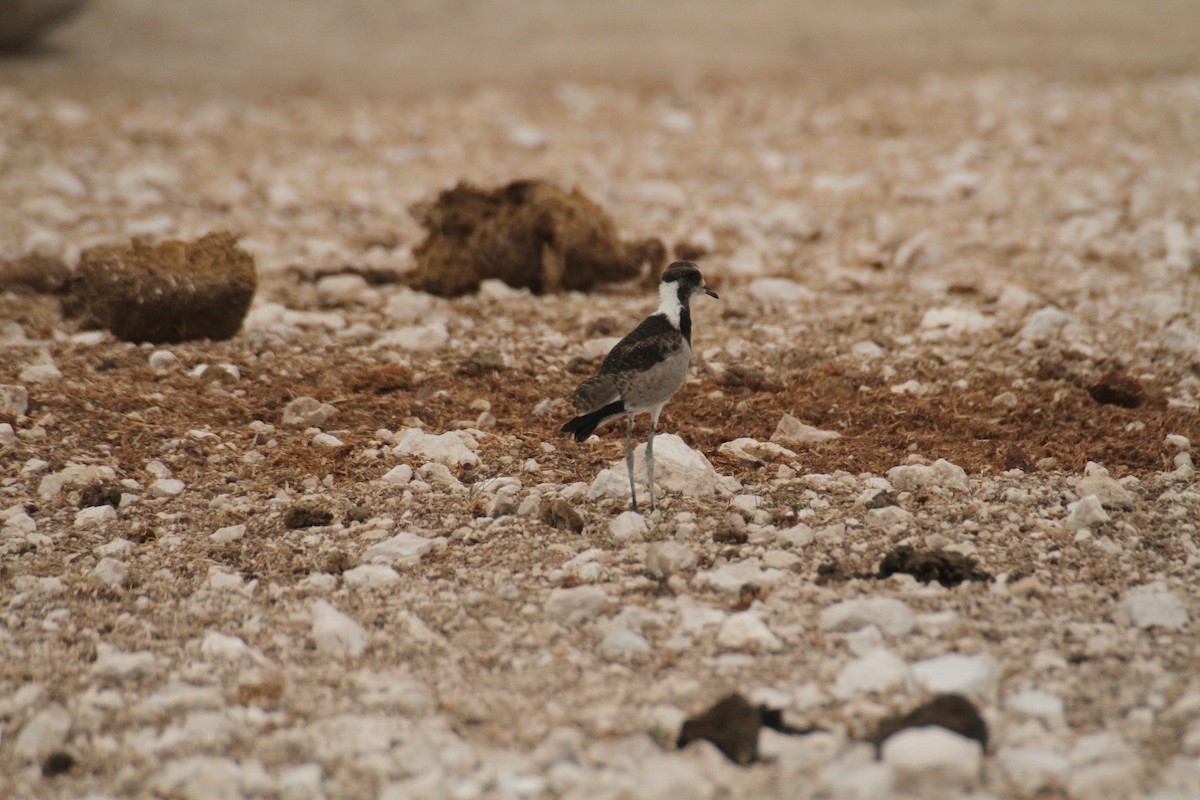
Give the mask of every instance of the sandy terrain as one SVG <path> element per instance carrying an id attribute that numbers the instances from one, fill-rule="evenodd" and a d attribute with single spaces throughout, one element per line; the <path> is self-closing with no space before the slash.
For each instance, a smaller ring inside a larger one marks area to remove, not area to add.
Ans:
<path id="1" fill-rule="evenodd" d="M 89 246 L 233 230 L 258 263 L 259 289 L 241 333 L 229 341 L 133 345 L 64 317 L 52 287 L 8 284 L 0 299 L 0 386 L 0 440 L 0 795 L 16 797 L 735 797 L 1200 797 L 1200 531 L 1192 445 L 1200 440 L 1200 75 L 1193 47 L 1200 19 L 1187 3 L 1163 3 L 1147 18 L 1116 2 L 1051 13 L 1034 4 L 868 3 L 842 15 L 783 4 L 634 6 L 617 23 L 579 5 L 545 17 L 485 4 L 352 4 L 336 19 L 316 5 L 254 4 L 261 19 L 115 0 L 62 28 L 40 51 L 0 62 L 0 277 L 28 253 L 74 266 Z M 537 296 L 492 283 L 462 298 L 440 299 L 402 286 L 424 232 L 409 210 L 462 179 L 486 187 L 532 176 L 579 189 L 609 212 L 627 239 L 654 237 L 697 260 L 722 299 L 696 299 L 693 375 L 662 415 L 660 510 L 631 518 L 617 429 L 579 445 L 559 436 L 571 390 L 654 304 L 653 275 L 588 293 Z M 737 690 L 811 735 L 763 731 L 755 764 L 735 765 L 704 741 L 675 750 L 680 724 Z M 965 695 L 989 723 L 988 749 L 943 731 L 900 733 L 878 762 L 867 738 L 880 721 L 945 691 Z M 971 569 L 967 580 L 880 569 L 904 546 Z M 784 415 L 838 436 L 819 443 L 771 442 Z M 394 47 L 384 20 L 412 23 Z"/>

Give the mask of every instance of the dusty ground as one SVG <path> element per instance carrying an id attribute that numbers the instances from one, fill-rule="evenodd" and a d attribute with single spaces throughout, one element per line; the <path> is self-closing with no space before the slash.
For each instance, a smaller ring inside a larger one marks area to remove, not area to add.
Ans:
<path id="1" fill-rule="evenodd" d="M 15 796 L 357 797 L 873 797 L 900 790 L 850 742 L 941 688 L 962 689 L 982 708 L 993 732 L 976 791 L 993 797 L 1200 796 L 1200 645 L 1197 641 L 1200 492 L 1186 450 L 1200 434 L 1200 71 L 1154 19 L 1111 55 L 1024 64 L 974 59 L 970 45 L 931 75 L 896 56 L 901 80 L 859 77 L 633 88 L 592 80 L 369 101 L 350 93 L 178 95 L 86 91 L 53 75 L 63 62 L 15 65 L 0 110 L 0 258 L 37 252 L 73 263 L 89 245 L 233 229 L 258 262 L 261 287 L 243 333 L 229 342 L 170 345 L 175 360 L 62 320 L 56 297 L 9 292 L 0 298 L 0 383 L 27 387 L 30 406 L 0 445 L 0 794 Z M 578 446 L 557 436 L 572 388 L 654 302 L 644 283 L 548 298 L 495 289 L 447 302 L 395 286 L 309 280 L 345 268 L 375 275 L 408 270 L 422 233 L 407 208 L 464 179 L 485 187 L 528 176 L 579 188 L 611 212 L 625 237 L 657 236 L 697 258 L 722 300 L 695 303 L 695 373 L 661 420 L 724 475 L 710 497 L 666 492 L 643 534 L 611 529 L 625 503 L 588 490 L 622 452 L 617 431 Z M 670 749 L 679 722 L 736 688 L 828 732 L 806 737 L 763 736 L 768 763 L 735 768 L 706 746 Z M 991 578 L 950 587 L 870 576 L 900 543 L 969 554 Z M 739 436 L 767 441 L 784 412 L 841 437 L 756 464 L 718 451 Z M 398 446 L 410 428 L 471 431 L 478 462 L 441 472 Z M 917 616 L 905 625 L 881 618 L 847 632 L 820 623 L 822 610 L 857 597 L 898 598 Z M 345 655 L 313 628 L 323 599 L 362 626 L 366 650 Z M 287 403 L 304 395 L 335 405 L 326 443 L 281 421 Z M 911 486 L 891 468 L 942 458 L 968 473 Z M 371 569 L 368 548 L 407 531 L 428 542 Z M 583 533 L 550 526 L 540 513 L 562 498 L 583 517 Z M 948 677 L 920 663 L 949 652 L 979 657 Z M 1157 617 L 1132 614 L 1140 585 L 1159 582 Z M 595 585 L 597 602 L 567 614 L 563 590 Z M 1118 38 L 1104 15 L 1087 28 L 1098 41 Z M 1069 506 L 1098 493 L 1101 517 Z M 665 541 L 682 542 L 695 558 L 663 555 Z M 413 479 L 381 480 L 400 463 L 413 467 Z M 746 613 L 767 627 L 739 640 Z M 1176 10 L 1177 32 L 1196 19 Z"/>

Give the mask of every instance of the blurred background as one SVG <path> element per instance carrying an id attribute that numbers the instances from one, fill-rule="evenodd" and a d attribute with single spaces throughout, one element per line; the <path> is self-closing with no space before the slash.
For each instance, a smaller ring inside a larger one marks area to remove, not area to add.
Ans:
<path id="1" fill-rule="evenodd" d="M 532 87 L 555 80 L 608 81 L 651 87 L 765 79 L 816 82 L 834 89 L 884 75 L 901 79 L 930 72 L 1015 68 L 1070 78 L 1107 77 L 1195 69 L 1200 62 L 1200 1 L 1191 0 L 859 0 L 850 3 L 824 0 L 610 0 L 604 3 L 550 0 L 61 0 L 0 0 L 0 83 L 66 93 L 171 91 L 249 96 L 293 93 L 407 96 L 472 88 L 485 84 Z"/>

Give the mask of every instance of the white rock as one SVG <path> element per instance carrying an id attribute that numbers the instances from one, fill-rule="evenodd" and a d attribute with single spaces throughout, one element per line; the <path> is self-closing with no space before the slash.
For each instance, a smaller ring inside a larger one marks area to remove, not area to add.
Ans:
<path id="1" fill-rule="evenodd" d="M 313 436 L 312 440 L 312 444 L 329 447 L 339 447 L 343 445 L 342 440 L 337 437 L 327 433 L 322 432 Z"/>
<path id="2" fill-rule="evenodd" d="M 647 570 L 653 574 L 664 578 L 692 568 L 697 563 L 697 557 L 694 551 L 686 545 L 672 540 L 668 540 L 651 544 L 647 551 L 645 563 Z"/>
<path id="3" fill-rule="evenodd" d="M 633 511 L 625 511 L 613 519 L 609 526 L 609 533 L 618 542 L 640 541 L 648 531 L 648 525 L 643 515 Z"/>
<path id="4" fill-rule="evenodd" d="M 696 585 L 702 588 L 706 587 L 718 592 L 733 596 L 738 595 L 744 586 L 752 585 L 765 589 L 770 588 L 786 577 L 787 573 L 777 569 L 762 569 L 758 558 L 751 558 L 725 565 L 715 569 L 698 573 L 694 579 Z"/>
<path id="5" fill-rule="evenodd" d="M 209 631 L 201 643 L 200 652 L 207 657 L 235 661 L 250 653 L 250 649 L 244 640 L 237 636 L 224 634 L 217 631 Z"/>
<path id="6" fill-rule="evenodd" d="M 415 564 L 439 543 L 439 539 L 430 539 L 412 533 L 402 532 L 374 545 L 366 550 L 363 556 L 365 561 L 371 563 L 392 564 L 396 563 Z"/>
<path id="7" fill-rule="evenodd" d="M 603 588 L 593 585 L 582 585 L 568 588 L 557 588 L 551 591 L 544 608 L 547 617 L 557 622 L 568 625 L 576 625 L 594 618 L 600 614 L 609 602 L 609 595 Z"/>
<path id="8" fill-rule="evenodd" d="M 284 426 L 297 428 L 322 427 L 338 410 L 335 406 L 323 403 L 314 398 L 305 396 L 297 398 L 288 403 L 284 408 L 281 421 Z"/>
<path id="9" fill-rule="evenodd" d="M 947 339 L 961 339 L 991 329 L 994 325 L 994 321 L 973 309 L 954 307 L 944 307 L 926 310 L 919 325 L 921 339 L 928 341 Z"/>
<path id="10" fill-rule="evenodd" d="M 884 692 L 905 686 L 910 680 L 910 670 L 907 664 L 893 653 L 885 649 L 877 649 L 851 661 L 840 670 L 836 678 L 833 693 L 839 699 L 848 700 L 861 693 Z"/>
<path id="11" fill-rule="evenodd" d="M 157 671 L 157 659 L 153 653 L 148 651 L 122 652 L 102 643 L 97 646 L 98 655 L 90 670 L 93 677 L 118 683 L 147 676 Z"/>
<path id="12" fill-rule="evenodd" d="M 1142 766 L 1134 753 L 1119 735 L 1113 732 L 1101 732 L 1082 736 L 1077 740 L 1068 757 L 1072 770 L 1067 783 L 1068 794 L 1073 800 L 1094 797 L 1113 798 L 1132 798 L 1140 796 L 1138 784 Z"/>
<path id="13" fill-rule="evenodd" d="M 589 487 L 587 494 L 588 499 L 596 499 L 603 498 L 628 500 L 630 492 L 627 470 L 623 468 L 606 468 L 599 471 Z"/>
<path id="14" fill-rule="evenodd" d="M 276 794 L 274 782 L 259 761 L 248 760 L 240 763 L 231 758 L 202 755 L 195 755 L 171 762 L 148 778 L 146 788 L 156 796 L 179 798 L 183 800 L 236 800 L 240 798 Z"/>
<path id="15" fill-rule="evenodd" d="M 1098 497 L 1094 494 L 1086 496 L 1075 502 L 1067 504 L 1069 513 L 1066 522 L 1068 529 L 1075 531 L 1085 528 L 1092 528 L 1111 519 L 1105 511 Z"/>
<path id="16" fill-rule="evenodd" d="M 425 353 L 434 352 L 445 347 L 449 340 L 449 335 L 446 325 L 439 320 L 428 324 L 402 327 L 385 334 L 378 339 L 374 346 L 378 348 L 393 348 L 404 351 L 416 353 Z"/>
<path id="17" fill-rule="evenodd" d="M 179 364 L 179 358 L 172 352 L 167 350 L 154 350 L 147 359 L 150 367 L 157 370 L 164 370 L 172 368 Z"/>
<path id="18" fill-rule="evenodd" d="M 10 447 L 15 446 L 18 440 L 15 431 L 10 423 L 5 422 L 0 424 L 0 447 Z"/>
<path id="19" fill-rule="evenodd" d="M 467 491 L 465 486 L 455 477 L 448 466 L 442 463 L 430 462 L 422 465 L 417 472 L 417 476 L 427 484 L 441 487 L 455 493 Z"/>
<path id="20" fill-rule="evenodd" d="M 312 762 L 287 767 L 280 770 L 278 776 L 279 793 L 282 800 L 322 800 L 327 796 L 322 787 L 323 771 L 321 764 Z"/>
<path id="21" fill-rule="evenodd" d="M 19 380 L 28 383 L 39 383 L 53 381 L 61 378 L 62 374 L 59 368 L 53 363 L 38 363 L 26 367 L 21 370 L 18 376 Z"/>
<path id="22" fill-rule="evenodd" d="M 887 739 L 882 746 L 882 760 L 892 771 L 895 788 L 922 797 L 959 797 L 961 793 L 978 786 L 982 761 L 982 750 L 977 742 L 938 726 L 905 729 Z"/>
<path id="23" fill-rule="evenodd" d="M 636 800 L 714 800 L 720 791 L 718 786 L 691 756 L 691 751 L 700 747 L 695 745 L 680 753 L 654 753 L 643 759 L 638 759 L 630 765 L 635 772 L 636 778 L 626 793 L 621 791 L 620 796 Z"/>
<path id="24" fill-rule="evenodd" d="M 223 544 L 239 540 L 243 538 L 248 527 L 244 524 L 238 524 L 236 525 L 223 527 L 218 529 L 209 536 L 210 540 L 216 543 Z"/>
<path id="25" fill-rule="evenodd" d="M 610 625 L 599 644 L 600 654 L 609 659 L 617 659 L 646 654 L 651 651 L 651 646 L 644 636 L 623 625 Z"/>
<path id="26" fill-rule="evenodd" d="M 657 487 L 691 497 L 706 497 L 715 493 L 721 477 L 702 453 L 689 447 L 680 437 L 674 434 L 660 434 L 655 437 L 654 454 Z M 635 477 L 644 484 L 645 480 L 644 443 L 635 450 Z M 611 465 L 613 469 L 625 473 L 626 467 L 623 459 Z"/>
<path id="27" fill-rule="evenodd" d="M 366 632 L 357 621 L 336 609 L 325 600 L 318 600 L 313 604 L 312 617 L 312 634 L 318 650 L 331 656 L 356 658 L 364 653 L 366 646 Z"/>
<path id="28" fill-rule="evenodd" d="M 950 653 L 916 662 L 912 666 L 913 677 L 923 689 L 935 693 L 990 694 L 995 691 L 999 677 L 999 668 L 995 660 L 988 654 L 967 655 L 955 653 Z"/>
<path id="29" fill-rule="evenodd" d="M 776 652 L 782 649 L 783 645 L 754 611 L 744 611 L 729 615 L 721 624 L 716 639 L 718 647 L 727 650 L 745 650 L 753 652 Z"/>
<path id="30" fill-rule="evenodd" d="M 342 576 L 346 586 L 353 588 L 373 588 L 387 586 L 397 583 L 400 579 L 399 574 L 388 565 L 372 563 L 364 564 L 344 572 Z"/>
<path id="31" fill-rule="evenodd" d="M 461 431 L 451 431 L 438 435 L 428 434 L 417 428 L 407 430 L 401 437 L 393 450 L 400 455 L 412 455 L 449 466 L 478 465 L 480 460 L 474 451 L 479 448 L 472 436 Z"/>
<path id="32" fill-rule="evenodd" d="M 111 506 L 106 504 L 82 509 L 75 514 L 74 521 L 74 528 L 81 530 L 85 530 L 102 526 L 117 519 L 117 511 Z"/>
<path id="33" fill-rule="evenodd" d="M 1035 747 L 1005 747 L 998 753 L 996 759 L 1000 768 L 1011 785 L 1025 795 L 1034 796 L 1041 792 L 1061 792 L 1065 789 L 1070 771 L 1070 763 L 1065 755 L 1048 749 Z"/>
<path id="34" fill-rule="evenodd" d="M 65 486 L 91 483 L 104 480 L 113 480 L 116 476 L 112 467 L 102 466 L 70 464 L 58 472 L 43 477 L 39 484 L 38 493 L 41 498 L 48 499 L 55 497 Z"/>
<path id="35" fill-rule="evenodd" d="M 771 436 L 771 441 L 785 445 L 804 446 L 840 438 L 840 433 L 829 430 L 823 430 L 806 424 L 789 414 L 785 413 L 777 425 Z"/>
<path id="36" fill-rule="evenodd" d="M 1052 306 L 1048 306 L 1030 314 L 1018 334 L 1021 339 L 1037 342 L 1043 342 L 1058 337 L 1065 326 L 1073 320 L 1070 314 Z"/>
<path id="37" fill-rule="evenodd" d="M 1191 442 L 1188 437 L 1178 434 L 1168 434 L 1164 440 L 1164 444 L 1179 451 L 1184 452 L 1191 450 Z"/>
<path id="38" fill-rule="evenodd" d="M 359 700 L 365 706 L 385 711 L 392 711 L 412 715 L 425 713 L 433 709 L 435 703 L 434 698 L 427 687 L 420 681 L 407 673 L 388 671 L 360 670 L 354 674 L 354 682 L 360 691 Z"/>
<path id="39" fill-rule="evenodd" d="M 1051 693 L 1034 689 L 1027 689 L 1011 696 L 1007 699 L 1006 708 L 1013 715 L 1035 718 L 1040 720 L 1053 729 L 1061 728 L 1064 724 L 1064 704 L 1061 698 Z"/>
<path id="40" fill-rule="evenodd" d="M 126 563 L 111 557 L 105 557 L 98 562 L 90 573 L 93 578 L 113 588 L 118 588 L 124 585 L 128 577 L 129 568 Z"/>
<path id="41" fill-rule="evenodd" d="M 857 743 L 843 749 L 841 753 L 823 768 L 818 775 L 819 797 L 835 798 L 839 800 L 890 800 L 895 794 L 892 785 L 892 771 L 888 766 L 876 760 L 874 746 L 864 743 Z"/>
<path id="42" fill-rule="evenodd" d="M 968 491 L 970 487 L 966 473 L 962 468 L 944 459 L 938 459 L 932 466 L 918 465 L 905 465 L 894 467 L 888 471 L 887 479 L 896 490 L 914 492 L 926 489 L 943 488 L 958 491 Z"/>
<path id="43" fill-rule="evenodd" d="M 915 625 L 915 615 L 904 602 L 893 598 L 881 597 L 868 597 L 843 601 L 825 609 L 820 615 L 819 622 L 821 629 L 837 632 L 855 631 L 872 624 L 888 636 L 899 636 L 911 631 Z"/>
<path id="44" fill-rule="evenodd" d="M 62 748 L 72 727 L 72 717 L 62 705 L 52 704 L 41 710 L 27 722 L 16 739 L 13 749 L 13 755 L 19 759 L 34 761 L 39 761 L 47 755 Z"/>
<path id="45" fill-rule="evenodd" d="M 24 385 L 0 384 L 0 414 L 17 418 L 24 417 L 28 409 L 28 391 Z"/>
<path id="46" fill-rule="evenodd" d="M 214 565 L 209 567 L 205 585 L 215 591 L 240 591 L 246 588 L 245 580 L 241 574 L 228 571 Z"/>
<path id="47" fill-rule="evenodd" d="M 748 285 L 747 290 L 751 297 L 768 309 L 776 309 L 816 299 L 816 294 L 810 289 L 794 281 L 784 278 L 757 278 Z"/>
<path id="48" fill-rule="evenodd" d="M 180 480 L 172 478 L 164 478 L 153 481 L 148 490 L 149 495 L 153 497 L 165 498 L 177 496 L 183 492 L 185 487 L 184 483 Z"/>
<path id="49" fill-rule="evenodd" d="M 97 546 L 94 550 L 95 554 L 104 557 L 112 557 L 116 558 L 128 556 L 132 553 L 134 545 L 131 541 L 120 537 L 117 537 L 102 545 Z"/>
<path id="50" fill-rule="evenodd" d="M 1145 628 L 1159 627 L 1168 630 L 1176 630 L 1186 625 L 1190 618 L 1187 610 L 1182 601 L 1168 590 L 1160 580 L 1130 589 L 1119 604 L 1114 618 L 1119 624 Z"/>
<path id="51" fill-rule="evenodd" d="M 786 458 L 797 458 L 796 453 L 778 444 L 771 442 L 763 442 L 750 438 L 743 437 L 721 444 L 718 449 L 719 453 L 733 457 L 743 461 L 756 464 Z M 656 475 L 657 473 L 657 459 L 656 461 Z"/>
<path id="52" fill-rule="evenodd" d="M 412 480 L 413 472 L 411 466 L 405 464 L 401 464 L 394 467 L 382 476 L 381 481 L 386 484 L 403 486 L 407 484 Z"/>
<path id="53" fill-rule="evenodd" d="M 370 287 L 366 280 L 363 276 L 354 274 L 325 275 L 316 282 L 317 301 L 319 305 L 326 308 L 350 305 L 361 301 L 370 292 Z"/>
<path id="54" fill-rule="evenodd" d="M 1076 486 L 1077 496 L 1081 499 L 1089 495 L 1095 495 L 1105 509 L 1118 508 L 1127 509 L 1132 508 L 1136 501 L 1136 496 L 1104 471 L 1103 473 L 1090 474 L 1079 480 Z M 1088 467 L 1096 466 L 1089 461 Z"/>

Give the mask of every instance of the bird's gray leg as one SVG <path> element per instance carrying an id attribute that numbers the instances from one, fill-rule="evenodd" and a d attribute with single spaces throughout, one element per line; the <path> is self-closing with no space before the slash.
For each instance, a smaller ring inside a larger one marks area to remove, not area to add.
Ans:
<path id="1" fill-rule="evenodd" d="M 646 450 L 646 461 L 647 467 L 648 485 L 650 496 L 650 509 L 652 513 L 655 509 L 655 486 L 653 452 L 653 443 L 658 419 L 663 406 L 659 406 L 651 411 L 651 421 Z"/>
<path id="2" fill-rule="evenodd" d="M 638 512 L 634 473 L 634 450 L 633 446 L 634 414 L 629 414 L 627 418 L 627 436 L 625 446 L 626 459 L 631 491 L 632 511 Z"/>

